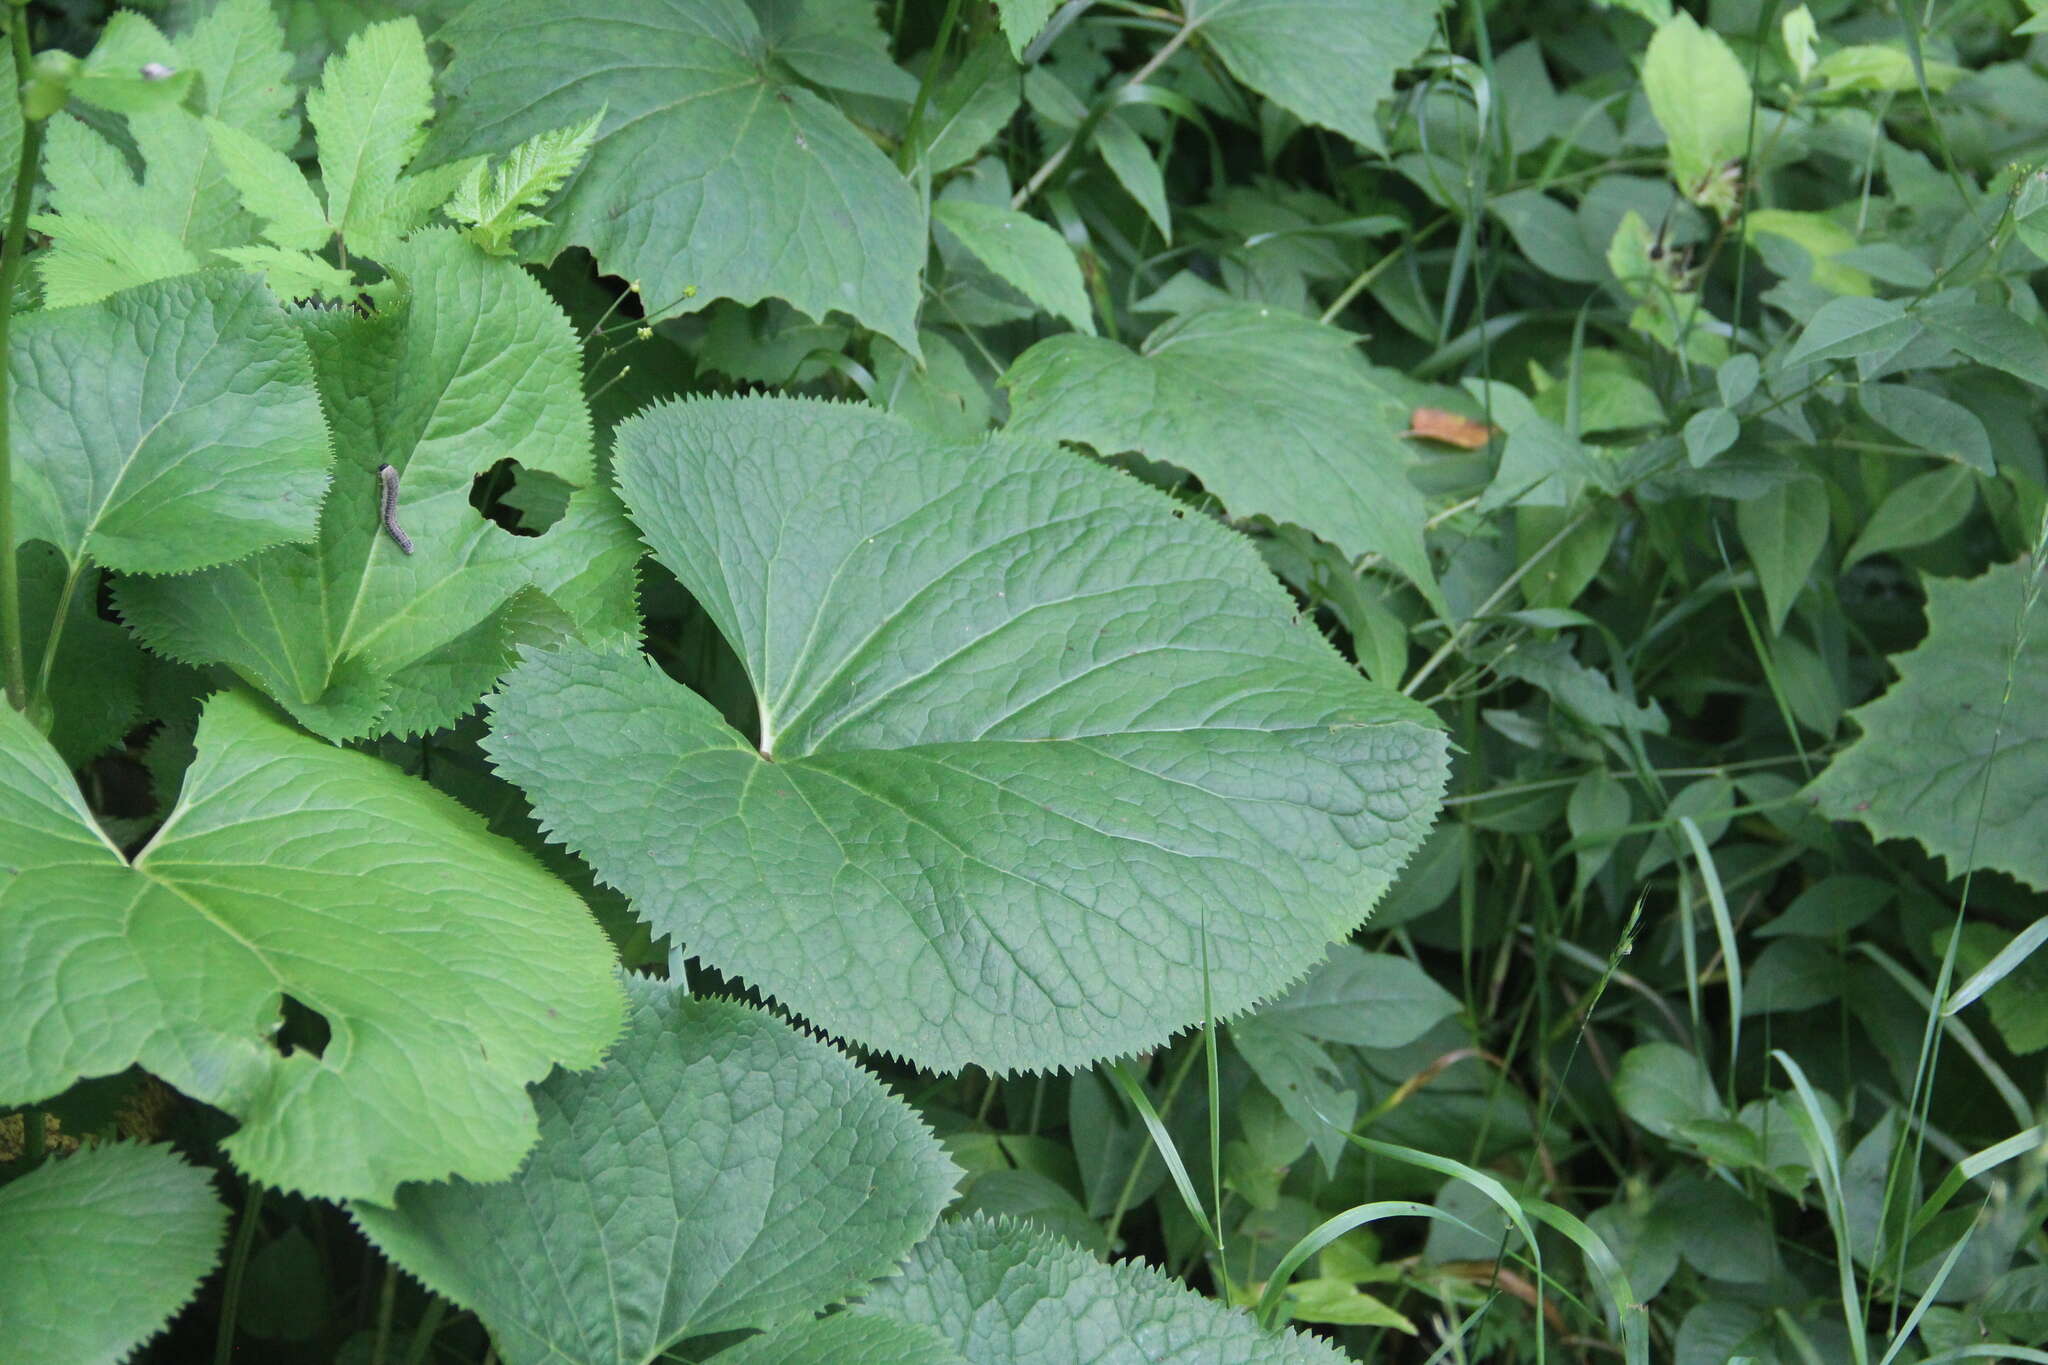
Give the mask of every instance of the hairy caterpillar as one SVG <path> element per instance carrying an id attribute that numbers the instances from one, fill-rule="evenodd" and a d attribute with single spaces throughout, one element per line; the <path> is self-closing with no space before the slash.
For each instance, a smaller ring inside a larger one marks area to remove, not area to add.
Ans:
<path id="1" fill-rule="evenodd" d="M 381 485 L 381 518 L 384 529 L 403 553 L 410 555 L 414 550 L 413 542 L 398 524 L 396 517 L 399 492 L 399 474 L 389 463 L 379 465 L 377 472 Z"/>

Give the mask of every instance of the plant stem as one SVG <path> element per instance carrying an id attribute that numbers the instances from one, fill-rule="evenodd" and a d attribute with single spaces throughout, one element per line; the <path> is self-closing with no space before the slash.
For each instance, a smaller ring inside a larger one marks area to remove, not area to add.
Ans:
<path id="1" fill-rule="evenodd" d="M 943 13 L 909 117 L 903 141 L 898 150 L 898 169 L 907 171 L 919 145 L 923 118 L 958 17 L 961 0 L 949 0 Z"/>
<path id="2" fill-rule="evenodd" d="M 224 1279 L 222 1305 L 218 1324 L 214 1357 L 215 1365 L 229 1365 L 233 1355 L 236 1322 L 244 1277 L 265 1196 L 265 1187 L 252 1181 L 249 1186 Z"/>
<path id="3" fill-rule="evenodd" d="M 397 1284 L 397 1269 L 395 1263 L 387 1261 L 379 1297 L 377 1321 L 371 1355 L 372 1365 L 384 1365 L 392 1333 Z"/>
<path id="4" fill-rule="evenodd" d="M 1473 627 L 1505 599 L 1528 573 L 1561 543 L 1590 519 L 1590 511 L 1581 511 L 1561 528 L 1533 554 L 1507 577 L 1497 589 L 1463 622 L 1458 625 L 1446 640 L 1401 690 L 1404 695 L 1412 697 L 1423 682 L 1444 662 Z"/>
<path id="5" fill-rule="evenodd" d="M 19 1111 L 23 1127 L 20 1161 L 23 1173 L 40 1165 L 45 1153 L 47 1120 L 43 1111 L 39 1107 L 31 1106 Z"/>
<path id="6" fill-rule="evenodd" d="M 1043 163 L 1024 186 L 1013 197 L 1011 208 L 1018 211 L 1033 198 L 1076 148 L 1087 138 L 1109 109 L 1122 100 L 1126 92 L 1142 85 L 1192 36 L 1197 26 L 1194 20 L 1184 16 L 1180 25 L 1158 51 L 1125 82 L 1090 109 L 1072 136 Z"/>
<path id="7" fill-rule="evenodd" d="M 49 687 L 54 661 L 73 595 L 88 563 L 87 557 L 82 550 L 69 569 L 49 625 L 34 687 L 30 695 L 40 701 L 45 709 L 50 705 Z"/>
<path id="8" fill-rule="evenodd" d="M 19 711 L 28 705 L 13 497 L 10 372 L 10 334 L 14 300 L 24 252 L 26 225 L 43 148 L 47 120 L 25 119 L 12 205 L 0 254 L 0 642 L 0 668 L 4 668 L 7 701 Z M 16 70 L 25 78 L 31 66 L 26 11 L 16 10 L 12 36 Z"/>
<path id="9" fill-rule="evenodd" d="M 425 1365 L 434 1338 L 438 1332 L 448 1310 L 449 1305 L 447 1300 L 436 1295 L 432 1299 L 415 1332 L 412 1343 L 406 1357 L 405 1365 Z"/>

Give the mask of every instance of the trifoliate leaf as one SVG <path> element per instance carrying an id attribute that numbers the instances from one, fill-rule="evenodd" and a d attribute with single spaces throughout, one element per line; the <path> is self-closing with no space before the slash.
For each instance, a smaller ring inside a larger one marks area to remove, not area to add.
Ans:
<path id="1" fill-rule="evenodd" d="M 545 130 L 581 123 L 601 104 L 606 110 L 587 164 L 548 212 L 552 226 L 536 229 L 532 253 L 545 259 L 574 244 L 589 248 L 604 272 L 638 282 L 652 312 L 690 312 L 723 297 L 751 303 L 777 295 L 816 319 L 841 310 L 913 351 L 926 237 L 923 201 L 866 134 L 804 86 L 779 79 L 766 61 L 769 40 L 744 0 L 707 0 L 630 14 L 610 5 L 539 0 L 479 0 L 439 33 L 456 51 L 445 80 L 453 102 L 437 123 L 429 160 L 495 151 Z"/>
<path id="2" fill-rule="evenodd" d="M 150 283 L 100 303 L 19 317 L 9 355 L 20 540 L 48 540 L 74 562 L 83 554 L 114 570 L 182 574 L 314 535 L 331 456 L 306 344 L 258 280 L 216 272 Z"/>
<path id="3" fill-rule="evenodd" d="M 1443 608 L 1422 540 L 1423 500 L 1405 474 L 1412 457 L 1400 437 L 1409 415 L 1399 400 L 1374 385 L 1348 334 L 1276 309 L 1236 304 L 1177 319 L 1156 330 L 1135 353 L 1110 340 L 1060 335 L 1033 346 L 1003 376 L 1013 404 L 1009 430 L 1017 434 L 1086 442 L 1106 455 L 1130 450 L 1189 470 L 1237 517 L 1263 515 L 1310 529 L 1353 556 L 1378 552 Z"/>
<path id="4" fill-rule="evenodd" d="M 329 224 L 366 255 L 379 256 L 392 239 L 424 217 L 408 222 L 392 210 L 401 175 L 425 140 L 425 126 L 433 110 L 432 70 L 417 22 L 409 17 L 371 25 L 352 37 L 343 51 L 327 61 L 320 84 L 306 96 L 307 117 L 315 132 Z"/>
<path id="5" fill-rule="evenodd" d="M 532 211 L 545 203 L 584 160 L 606 111 L 600 109 L 582 124 L 546 131 L 524 141 L 495 169 L 479 159 L 442 210 L 451 219 L 467 226 L 466 236 L 493 255 L 512 255 L 510 239 L 518 231 L 547 225 L 547 220 Z"/>
<path id="6" fill-rule="evenodd" d="M 916 1249 L 901 1273 L 868 1293 L 867 1309 L 936 1328 L 971 1365 L 1013 1365 L 1027 1361 L 1085 1361 L 1095 1365 L 1337 1365 L 1346 1358 L 1333 1348 L 1297 1332 L 1263 1332 L 1248 1314 L 1198 1294 L 1136 1260 L 1104 1265 L 1085 1251 L 1028 1224 L 976 1216 L 946 1224 Z"/>
<path id="7" fill-rule="evenodd" d="M 558 1073 L 534 1091 L 543 1131 L 531 1158 L 510 1183 L 407 1185 L 388 1208 L 357 1205 L 354 1216 L 380 1249 L 433 1290 L 478 1313 L 509 1365 L 550 1361 L 597 1365 L 650 1360 L 681 1337 L 774 1325 L 850 1295 L 887 1270 L 931 1229 L 959 1174 L 936 1139 L 909 1107 L 841 1053 L 759 1010 L 730 1001 L 691 999 L 669 984 L 630 977 L 628 1031 L 600 1070 L 580 1075 Z"/>
<path id="8" fill-rule="evenodd" d="M 1046 312 L 1068 321 L 1076 330 L 1092 335 L 1096 330 L 1082 274 L 1071 249 L 1055 230 L 1029 215 L 954 197 L 934 205 L 934 221 L 954 234 L 982 263 Z"/>
<path id="9" fill-rule="evenodd" d="M 1422 54 L 1435 36 L 1439 0 L 1216 0 L 1191 16 L 1200 40 L 1206 40 L 1236 77 L 1310 123 L 1329 128 L 1372 150 L 1384 149 L 1377 116 L 1378 104 L 1392 93 L 1395 74 Z"/>
<path id="10" fill-rule="evenodd" d="M 18 711 L 0 706 L 0 932 L 0 1104 L 35 1103 L 82 1079 L 140 1064 L 180 1090 L 242 1121 L 221 1146 L 252 1180 L 320 1197 L 386 1200 L 403 1180 L 508 1178 L 537 1135 L 526 1087 L 557 1065 L 591 1067 L 617 1032 L 622 1007 L 609 944 L 576 897 L 454 801 L 376 760 L 307 738 L 245 697 L 224 693 L 206 704 L 184 789 L 164 825 L 131 866 L 103 837 L 66 767 Z M 284 995 L 323 1017 L 332 1035 L 321 1052 L 279 1050 L 273 1041 Z"/>
<path id="11" fill-rule="evenodd" d="M 973 1061 L 998 1069 L 1073 1065 L 1155 1044 L 1204 1015 L 1203 961 L 1217 1016 L 1229 1017 L 1287 984 L 1362 918 L 1424 833 L 1444 776 L 1444 743 L 1424 710 L 1361 680 L 1306 626 L 1245 542 L 1124 476 L 1050 446 L 1008 437 L 952 448 L 872 408 L 750 398 L 666 404 L 628 421 L 618 431 L 619 488 L 646 541 L 710 614 L 745 665 L 760 705 L 760 752 L 643 656 L 575 651 L 526 657 L 493 703 L 492 761 L 531 796 L 543 828 L 581 854 L 656 927 L 830 1030 L 942 1070 Z"/>
<path id="12" fill-rule="evenodd" d="M 1284 996 L 1232 1025 L 1229 1034 L 1240 1056 L 1292 1120 L 1308 1135 L 1329 1172 L 1333 1174 L 1355 1117 L 1357 1097 L 1320 1042 L 1379 1048 L 1403 1047 L 1458 1011 L 1458 1002 L 1408 958 L 1368 952 L 1351 943 L 1333 945 L 1328 959 Z"/>
<path id="13" fill-rule="evenodd" d="M 115 1144 L 85 1149 L 37 1168 L 0 1189 L 0 1220 L 11 1249 L 0 1261 L 0 1323 L 5 1323 L 7 1359 L 14 1365 L 77 1365 L 81 1362 L 121 1360 L 158 1331 L 190 1299 L 217 1260 L 227 1217 L 206 1172 L 189 1165 L 167 1145 Z"/>
<path id="14" fill-rule="evenodd" d="M 216 250 L 254 242 L 258 224 L 244 208 L 208 138 L 208 122 L 224 124 L 280 152 L 296 142 L 299 128 L 280 26 L 265 0 L 223 0 L 186 33 L 174 39 L 161 62 L 176 68 L 191 91 L 183 104 L 152 99 L 128 111 L 127 130 L 143 168 L 139 180 L 113 142 L 67 114 L 52 119 L 45 161 L 51 210 L 32 221 L 53 239 L 36 266 L 48 302 L 55 307 L 91 302 L 141 283 L 191 272 L 213 263 Z"/>
<path id="15" fill-rule="evenodd" d="M 1356 1117 L 1358 1094 L 1324 1048 L 1311 1038 L 1255 1013 L 1230 1025 L 1229 1034 L 1233 1046 L 1257 1080 L 1281 1106 L 1290 1119 L 1306 1132 L 1322 1161 L 1326 1177 L 1333 1177 Z"/>
<path id="16" fill-rule="evenodd" d="M 1949 465 L 1906 479 L 1891 490 L 1876 507 L 1841 561 L 1845 569 L 1872 555 L 1916 547 L 1936 541 L 1960 525 L 1977 503 L 1977 476 L 1965 465 Z"/>
<path id="17" fill-rule="evenodd" d="M 473 480 L 503 458 L 579 487 L 593 476 L 590 426 L 580 387 L 580 347 L 567 321 L 534 279 L 512 262 L 492 259 L 444 228 L 393 246 L 384 260 L 398 284 L 368 317 L 347 308 L 299 312 L 336 430 L 335 480 L 313 546 L 287 548 L 195 576 L 123 580 L 116 597 L 124 617 L 152 649 L 190 663 L 225 663 L 277 700 L 307 727 L 338 740 L 376 730 L 396 674 L 466 637 L 473 646 L 467 670 L 442 657 L 442 682 L 384 724 L 430 729 L 462 714 L 507 660 L 503 632 L 471 633 L 522 589 L 571 577 L 616 536 L 587 541 L 579 523 L 557 526 L 544 537 L 518 537 L 485 520 L 468 502 Z M 381 525 L 378 467 L 387 463 L 398 472 L 397 520 L 415 549 L 405 555 Z"/>
<path id="18" fill-rule="evenodd" d="M 2041 839 L 2042 815 L 2048 808 L 2048 772 L 2037 756 L 2048 739 L 2048 674 L 2036 662 L 2043 631 L 2041 603 L 2022 609 L 2042 588 L 2039 568 L 2023 560 L 1992 569 L 1975 580 L 1926 579 L 1928 634 L 1918 647 L 1895 660 L 1899 680 L 1880 698 L 1850 713 L 1864 734 L 1834 760 L 1810 789 L 1829 818 L 1857 820 L 1880 839 L 1911 837 L 1944 861 L 1958 878 L 1974 866 L 2002 871 L 2038 890 L 2048 891 L 2048 844 Z"/>

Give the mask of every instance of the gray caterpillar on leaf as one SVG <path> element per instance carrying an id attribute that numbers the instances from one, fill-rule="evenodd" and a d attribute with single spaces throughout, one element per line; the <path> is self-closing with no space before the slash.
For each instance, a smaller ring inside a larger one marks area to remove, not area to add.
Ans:
<path id="1" fill-rule="evenodd" d="M 381 485 L 381 518 L 384 529 L 402 552 L 408 555 L 414 553 L 413 541 L 399 525 L 396 518 L 399 492 L 399 475 L 395 468 L 387 463 L 379 465 L 377 472 Z"/>

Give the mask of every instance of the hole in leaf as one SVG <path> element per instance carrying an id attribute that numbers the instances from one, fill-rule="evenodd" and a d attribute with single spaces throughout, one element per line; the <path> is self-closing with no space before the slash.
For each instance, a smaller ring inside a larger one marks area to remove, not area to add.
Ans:
<path id="1" fill-rule="evenodd" d="M 331 1036 L 331 1029 L 323 1014 L 289 995 L 283 995 L 280 1011 L 281 1024 L 272 1041 L 287 1057 L 296 1051 L 310 1052 L 317 1057 L 322 1056 Z"/>
<path id="2" fill-rule="evenodd" d="M 510 458 L 500 460 L 473 480 L 469 502 L 485 519 L 516 535 L 541 536 L 563 517 L 572 487 L 552 474 L 526 469 Z"/>

